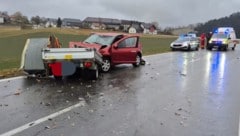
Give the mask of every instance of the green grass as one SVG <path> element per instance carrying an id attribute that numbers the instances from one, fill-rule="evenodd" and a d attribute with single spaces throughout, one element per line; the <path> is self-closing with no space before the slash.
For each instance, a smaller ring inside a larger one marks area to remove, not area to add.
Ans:
<path id="1" fill-rule="evenodd" d="M 140 40 L 143 46 L 143 55 L 148 55 L 160 53 L 168 52 L 170 51 L 170 47 L 169 47 L 171 42 L 175 39 L 177 38 L 159 38 L 153 37 L 155 38 L 150 37 L 152 38 L 146 37 L 142 37 L 141 40 Z"/>
<path id="2" fill-rule="evenodd" d="M 5 71 L 7 69 L 14 69 L 19 68 L 21 59 L 21 54 L 24 47 L 25 43 L 28 38 L 49 37 L 50 34 L 54 34 L 59 38 L 61 43 L 62 43 L 63 47 L 67 47 L 69 41 L 81 41 L 87 37 L 87 35 L 92 31 L 86 30 L 62 29 L 41 29 L 39 30 L 12 30 L 6 31 L 8 30 L 1 31 L 0 29 L 0 73 L 1 75 L 1 71 Z M 170 51 L 169 44 L 175 39 L 177 38 L 173 37 L 163 36 L 148 36 L 145 35 L 141 36 L 141 42 L 143 46 L 143 55 L 147 55 L 166 52 Z"/>

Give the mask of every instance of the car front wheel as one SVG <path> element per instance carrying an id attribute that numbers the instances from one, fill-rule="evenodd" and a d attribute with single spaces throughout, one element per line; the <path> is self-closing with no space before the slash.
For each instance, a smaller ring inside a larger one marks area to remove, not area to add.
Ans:
<path id="1" fill-rule="evenodd" d="M 106 58 L 104 58 L 103 61 L 101 68 L 101 69 L 103 72 L 107 72 L 110 71 L 111 67 L 111 64 L 110 59 Z"/>
<path id="2" fill-rule="evenodd" d="M 137 55 L 136 56 L 136 62 L 134 63 L 133 64 L 134 67 L 138 67 L 139 66 L 141 62 L 141 58 L 139 54 Z"/>

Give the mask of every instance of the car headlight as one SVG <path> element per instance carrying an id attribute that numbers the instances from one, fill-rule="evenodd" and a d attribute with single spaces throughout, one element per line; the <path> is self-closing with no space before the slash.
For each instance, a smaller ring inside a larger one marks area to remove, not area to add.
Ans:
<path id="1" fill-rule="evenodd" d="M 188 42 L 184 42 L 183 45 L 184 46 L 188 46 L 190 44 Z"/>
<path id="2" fill-rule="evenodd" d="M 223 44 L 227 44 L 229 42 L 227 40 L 223 40 L 222 43 Z"/>

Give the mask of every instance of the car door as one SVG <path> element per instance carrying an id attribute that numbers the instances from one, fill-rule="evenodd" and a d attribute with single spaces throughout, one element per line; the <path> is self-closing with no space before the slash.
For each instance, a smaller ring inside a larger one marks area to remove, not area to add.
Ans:
<path id="1" fill-rule="evenodd" d="M 197 48 L 198 44 L 197 38 L 191 38 L 190 41 L 192 47 L 190 48 L 194 49 Z"/>
<path id="2" fill-rule="evenodd" d="M 138 41 L 138 37 L 134 36 L 136 37 L 132 36 L 134 37 L 129 37 L 121 39 L 120 41 L 116 42 L 112 49 L 111 54 L 112 62 L 115 63 L 134 63 L 136 61 L 137 49 L 138 49 L 137 45 Z"/>

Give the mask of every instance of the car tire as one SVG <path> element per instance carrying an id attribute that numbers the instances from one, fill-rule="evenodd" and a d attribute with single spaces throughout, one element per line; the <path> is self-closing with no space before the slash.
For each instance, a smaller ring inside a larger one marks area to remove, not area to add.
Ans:
<path id="1" fill-rule="evenodd" d="M 188 45 L 187 51 L 191 51 L 191 47 L 192 46 Z"/>
<path id="2" fill-rule="evenodd" d="M 196 49 L 197 52 L 199 50 L 199 46 L 197 46 Z"/>
<path id="3" fill-rule="evenodd" d="M 224 51 L 227 51 L 228 49 L 228 45 L 224 47 Z"/>
<path id="4" fill-rule="evenodd" d="M 141 56 L 142 55 L 138 54 L 136 56 L 136 62 L 134 63 L 133 64 L 134 67 L 139 67 L 141 63 Z"/>
<path id="5" fill-rule="evenodd" d="M 208 48 L 206 49 L 211 51 L 212 49 L 212 47 L 206 47 Z"/>
<path id="6" fill-rule="evenodd" d="M 101 71 L 104 72 L 109 72 L 111 68 L 111 62 L 109 58 L 103 58 L 103 62 L 101 66 Z"/>

